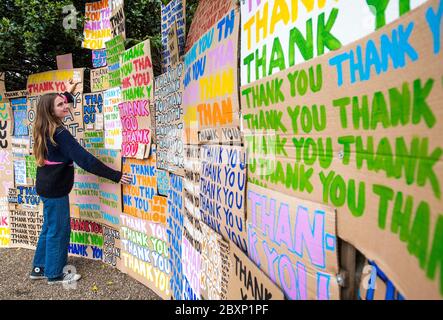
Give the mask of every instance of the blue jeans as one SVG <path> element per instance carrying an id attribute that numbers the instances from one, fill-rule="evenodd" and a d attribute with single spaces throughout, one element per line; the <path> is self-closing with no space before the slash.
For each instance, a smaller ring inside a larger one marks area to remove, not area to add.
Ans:
<path id="1" fill-rule="evenodd" d="M 58 198 L 48 198 L 40 197 L 43 202 L 44 207 L 43 212 L 43 223 L 36 250 L 33 263 L 35 267 L 44 267 L 45 276 L 49 278 L 56 278 L 63 275 L 63 269 L 67 262 L 68 254 L 68 248 L 70 240 L 70 233 L 71 229 L 70 224 L 69 195 Z"/>

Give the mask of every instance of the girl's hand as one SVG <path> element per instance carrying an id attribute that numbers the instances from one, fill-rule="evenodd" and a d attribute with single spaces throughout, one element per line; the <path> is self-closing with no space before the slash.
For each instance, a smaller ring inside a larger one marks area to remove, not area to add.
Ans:
<path id="1" fill-rule="evenodd" d="M 130 184 L 132 182 L 132 178 L 133 179 L 131 174 L 128 174 L 126 173 L 122 175 L 120 182 L 122 184 Z"/>
<path id="2" fill-rule="evenodd" d="M 70 93 L 73 93 L 77 84 L 81 82 L 74 82 L 74 80 L 72 78 L 68 80 L 68 84 L 66 88 L 67 88 L 66 91 Z"/>

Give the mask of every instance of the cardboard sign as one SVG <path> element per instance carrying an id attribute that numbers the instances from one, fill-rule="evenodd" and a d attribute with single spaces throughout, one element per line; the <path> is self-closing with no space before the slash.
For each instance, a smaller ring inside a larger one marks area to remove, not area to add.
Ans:
<path id="1" fill-rule="evenodd" d="M 29 94 L 27 90 L 17 90 L 19 91 L 14 91 L 4 92 L 3 95 L 4 98 L 9 99 L 24 97 L 27 97 Z"/>
<path id="2" fill-rule="evenodd" d="M 372 261 L 365 261 L 365 263 L 362 272 L 358 295 L 360 300 L 404 300 L 403 295 L 395 288 L 394 284 L 390 281 L 382 270 Z"/>
<path id="3" fill-rule="evenodd" d="M 182 99 L 183 91 L 183 63 L 179 63 L 176 68 L 171 68 L 168 72 L 161 75 L 155 79 L 156 138 L 157 140 L 157 162 L 158 168 L 170 171 L 180 175 L 184 175 L 184 149 L 183 144 L 184 140 Z"/>
<path id="4" fill-rule="evenodd" d="M 0 221 L 1 219 L 0 228 L 0 248 L 9 247 L 10 241 L 10 223 L 8 207 L 7 203 L 6 206 L 3 200 L 0 203 Z"/>
<path id="5" fill-rule="evenodd" d="M 160 296 L 162 299 L 169 300 L 171 296 L 170 283 L 171 267 L 169 257 L 166 227 L 165 225 L 150 222 L 122 214 L 121 219 L 122 223 L 121 228 L 121 251 L 122 265 L 128 275 L 147 286 Z"/>
<path id="6" fill-rule="evenodd" d="M 121 101 L 121 92 L 120 87 L 117 87 L 104 91 L 104 119 L 105 141 L 105 148 L 108 149 L 120 150 L 122 143 L 122 133 L 120 116 L 119 112 L 118 105 Z"/>
<path id="7" fill-rule="evenodd" d="M 184 196 L 183 233 L 183 239 L 187 239 L 185 243 L 181 242 L 182 254 L 182 271 L 186 266 L 188 269 L 187 273 L 183 272 L 182 299 L 189 300 L 194 300 L 201 299 L 200 286 L 201 279 L 199 280 L 195 278 L 192 268 L 197 268 L 201 271 L 201 251 L 203 235 L 202 232 L 202 222 L 200 217 L 199 204 L 199 185 L 200 177 L 199 146 L 189 145 L 185 145 L 185 178 L 183 181 Z M 187 248 L 187 254 L 184 258 L 183 247 Z M 196 260 L 200 261 L 197 264 Z"/>
<path id="8" fill-rule="evenodd" d="M 192 242 L 188 241 L 188 237 L 183 237 L 182 242 L 181 248 L 182 256 L 183 280 L 183 300 L 201 300 L 200 287 L 200 275 L 202 274 L 201 265 L 201 252 L 198 251 Z"/>
<path id="9" fill-rule="evenodd" d="M 109 88 L 113 88 L 121 86 L 120 68 L 120 64 L 119 57 L 125 50 L 124 42 L 124 38 L 120 35 L 119 35 L 104 43 L 106 47 L 106 55 L 108 70 Z"/>
<path id="10" fill-rule="evenodd" d="M 7 200 L 9 204 L 18 204 L 18 190 L 16 188 L 12 187 L 11 186 L 8 190 L 8 195 Z"/>
<path id="11" fill-rule="evenodd" d="M 103 218 L 101 212 L 99 197 L 101 188 L 97 176 L 90 173 L 75 165 L 75 177 L 74 186 L 70 198 L 71 210 L 72 208 L 76 214 L 72 216 L 85 220 L 99 222 L 101 223 Z M 85 131 L 83 142 L 86 150 L 93 154 L 104 147 L 103 134 L 102 132 L 93 132 Z"/>
<path id="12" fill-rule="evenodd" d="M 119 228 L 117 229 L 111 228 L 103 225 L 103 262 L 116 268 L 121 269 L 122 267 L 121 254 L 121 237 L 120 233 Z"/>
<path id="13" fill-rule="evenodd" d="M 198 2 L 198 6 L 195 12 L 193 20 L 190 27 L 186 42 L 185 52 L 188 52 L 191 48 L 198 40 L 201 36 L 205 33 L 218 21 L 232 9 L 235 7 L 235 1 L 230 0 L 224 1 L 202 0 Z"/>
<path id="14" fill-rule="evenodd" d="M 241 138 L 239 125 L 240 123 L 237 76 L 237 52 L 239 17 L 238 11 L 233 9 L 226 14 L 205 33 L 192 47 L 184 57 L 184 87 L 183 106 L 185 115 L 186 135 L 186 141 L 193 144 L 198 143 L 241 142 Z M 198 141 L 196 141 L 191 130 L 192 121 L 197 123 Z"/>
<path id="15" fill-rule="evenodd" d="M 121 185 L 119 184 L 104 178 L 98 177 L 100 188 L 99 196 L 100 210 L 102 218 L 102 224 L 115 228 L 118 228 L 119 224 L 119 216 L 122 211 L 122 202 Z M 121 153 L 117 150 L 111 150 L 104 148 L 96 150 L 95 156 L 105 164 L 116 171 L 121 171 L 122 169 Z"/>
<path id="16" fill-rule="evenodd" d="M 109 0 L 102 0 L 97 2 L 85 3 L 85 14 L 84 35 L 84 39 L 82 43 L 82 48 L 93 49 L 101 49 L 105 48 L 105 42 L 112 38 L 110 18 L 112 13 L 112 11 L 109 4 Z"/>
<path id="17" fill-rule="evenodd" d="M 134 178 L 130 185 L 123 185 L 123 213 L 120 217 L 121 225 L 121 250 L 122 266 L 128 274 L 149 287 L 164 299 L 170 299 L 171 295 L 170 284 L 170 278 L 172 271 L 169 256 L 169 251 L 166 220 L 167 210 L 167 198 L 156 195 L 157 187 L 155 156 L 155 147 L 150 158 L 141 160 L 128 158 L 124 158 L 123 165 L 123 172 L 132 174 Z"/>
<path id="18" fill-rule="evenodd" d="M 178 57 L 184 54 L 185 43 L 186 21 L 185 19 L 186 15 L 186 0 L 171 0 L 167 5 L 161 4 L 161 22 L 162 44 L 162 68 L 163 72 L 166 72 L 169 65 L 174 66 L 178 61 Z M 171 51 L 170 43 L 173 42 L 174 49 Z M 175 38 L 174 42 L 171 41 L 171 38 Z M 173 33 L 171 36 L 171 30 Z"/>
<path id="19" fill-rule="evenodd" d="M 12 154 L 12 156 L 14 160 L 20 160 L 20 159 L 24 160 L 26 155 L 27 156 L 31 153 L 29 136 L 14 136 L 10 139 Z"/>
<path id="20" fill-rule="evenodd" d="M 122 0 L 111 0 L 110 3 L 111 10 L 112 14 L 110 18 L 111 29 L 112 37 L 114 37 L 118 35 L 120 35 L 124 38 L 126 38 L 125 17 L 124 10 L 124 1 Z"/>
<path id="21" fill-rule="evenodd" d="M 103 117 L 103 92 L 96 92 L 83 95 L 83 122 L 84 126 L 87 131 L 103 130 L 103 121 L 100 123 L 98 119 Z"/>
<path id="22" fill-rule="evenodd" d="M 358 42 L 250 85 L 241 88 L 244 126 L 253 134 L 245 138 L 251 155 L 248 177 L 253 181 L 268 188 L 337 208 L 339 236 L 352 244 L 378 265 L 406 298 L 441 298 L 443 293 L 443 277 L 435 272 L 442 227 L 440 182 L 443 178 L 442 149 L 439 137 L 442 131 L 443 115 L 439 106 L 443 98 L 443 91 L 440 84 L 443 63 L 439 43 L 436 39 L 436 30 L 426 17 L 442 9 L 443 2 L 433 0 Z M 407 50 L 398 55 L 392 53 L 405 48 L 396 38 L 399 32 L 407 34 Z M 260 136 L 257 130 L 267 131 L 268 136 Z"/>
<path id="23" fill-rule="evenodd" d="M 231 265 L 229 257 L 230 246 L 228 242 L 224 241 L 222 237 L 205 224 L 201 224 L 202 237 L 201 242 L 201 260 L 200 291 L 202 299 L 213 300 L 224 300 L 228 299 L 229 276 Z"/>
<path id="24" fill-rule="evenodd" d="M 67 53 L 69 54 L 60 55 L 56 56 L 57 69 L 59 70 L 70 69 L 74 69 L 73 64 L 72 53 Z"/>
<path id="25" fill-rule="evenodd" d="M 79 218 L 97 222 L 107 225 L 114 228 L 118 228 L 119 223 L 119 218 L 122 208 L 121 189 L 120 184 L 115 183 L 107 179 L 99 177 L 89 173 L 76 166 L 76 178 L 74 184 L 74 188 L 71 197 L 71 206 L 74 210 L 74 216 Z M 87 150 L 105 164 L 115 170 L 121 171 L 121 156 L 119 151 L 104 149 L 104 133 L 101 131 L 85 132 L 84 144 Z"/>
<path id="26" fill-rule="evenodd" d="M 105 49 L 102 49 L 98 50 L 92 50 L 92 62 L 93 68 L 97 68 L 104 67 L 107 65 L 106 60 L 106 51 Z"/>
<path id="27" fill-rule="evenodd" d="M 0 182 L 0 247 L 5 247 L 9 246 L 10 240 L 10 223 L 8 205 L 8 199 L 9 189 L 14 186 L 13 181 L 14 178 L 13 173 L 13 165 L 11 145 L 11 141 L 12 123 L 10 115 L 10 104 L 0 102 Z"/>
<path id="28" fill-rule="evenodd" d="M 166 198 L 158 195 L 157 190 L 157 181 L 155 155 L 148 159 L 139 160 L 139 159 L 124 158 L 123 163 L 123 172 L 133 174 L 133 181 L 127 185 L 123 185 L 123 212 L 127 215 L 162 224 L 166 224 L 166 210 L 167 205 Z"/>
<path id="29" fill-rule="evenodd" d="M 81 81 L 76 86 L 73 93 L 74 97 L 74 102 L 70 109 L 70 113 L 63 121 L 65 126 L 77 140 L 82 139 L 82 135 L 84 131 L 83 125 L 82 104 L 83 80 L 83 73 L 84 69 L 73 69 L 71 70 L 61 70 L 51 71 L 29 75 L 27 83 L 27 90 L 29 94 L 28 100 L 29 104 L 28 111 L 28 122 L 30 135 L 32 135 L 32 129 L 36 114 L 37 104 L 40 98 L 40 96 L 46 93 L 64 93 L 67 89 L 69 79 Z M 32 145 L 33 141 L 31 137 Z"/>
<path id="30" fill-rule="evenodd" d="M 102 260 L 103 254 L 103 229 L 102 225 L 94 221 L 84 220 L 77 219 L 71 218 L 71 226 L 70 241 L 68 249 L 68 254 L 72 256 L 79 256 L 85 258 L 96 260 Z"/>
<path id="31" fill-rule="evenodd" d="M 382 4 L 378 1 L 355 0 L 351 1 L 334 1 L 330 0 L 318 1 L 264 0 L 260 1 L 241 1 L 242 28 L 241 45 L 241 84 L 245 85 L 252 82 L 331 51 L 336 50 L 361 38 L 373 32 L 386 24 L 393 21 L 410 10 L 425 2 L 427 0 L 397 1 L 386 1 Z"/>
<path id="32" fill-rule="evenodd" d="M 334 300 L 339 299 L 339 289 L 336 277 L 338 266 L 335 210 L 325 205 L 303 200 L 277 192 L 271 191 L 249 183 L 247 192 L 248 208 L 247 220 L 248 224 L 248 255 L 255 264 L 268 275 L 270 279 L 282 289 L 288 299 L 297 300 L 317 299 L 322 300 Z"/>
<path id="33" fill-rule="evenodd" d="M 168 172 L 163 170 L 157 169 L 157 191 L 159 195 L 168 196 L 169 184 L 169 174 Z"/>
<path id="34" fill-rule="evenodd" d="M 26 162 L 23 158 L 23 160 L 14 160 L 14 175 L 15 185 L 26 185 L 27 183 L 26 166 Z"/>
<path id="35" fill-rule="evenodd" d="M 3 96 L 3 94 L 4 94 L 6 90 L 5 81 L 5 72 L 0 72 L 0 95 Z M 0 99 L 0 103 L 2 100 L 3 99 Z"/>
<path id="36" fill-rule="evenodd" d="M 15 191 L 14 191 L 16 195 L 17 199 L 15 203 L 19 205 L 21 207 L 19 208 L 29 209 L 27 208 L 33 209 L 37 209 L 42 202 L 39 196 L 36 191 L 35 186 L 16 186 Z"/>
<path id="37" fill-rule="evenodd" d="M 229 300 L 284 300 L 284 295 L 281 289 L 271 280 L 235 245 L 231 242 L 230 249 L 229 285 L 227 291 Z"/>
<path id="38" fill-rule="evenodd" d="M 195 220 L 200 221 L 200 208 L 199 210 L 200 202 L 200 172 L 201 164 L 199 160 L 200 158 L 200 150 L 199 146 L 191 145 L 185 145 L 185 178 L 184 183 L 185 211 L 190 217 L 194 217 Z"/>
<path id="39" fill-rule="evenodd" d="M 110 87 L 109 84 L 108 68 L 106 67 L 102 67 L 104 68 L 92 69 L 91 70 L 91 92 L 102 91 L 106 90 Z"/>
<path id="40" fill-rule="evenodd" d="M 169 250 L 169 257 L 171 268 L 171 281 L 170 285 L 172 298 L 175 300 L 181 300 L 183 297 L 183 277 L 182 254 L 182 249 L 181 251 L 184 227 L 184 216 L 183 218 L 184 203 L 183 190 L 184 192 L 183 178 L 172 173 L 171 172 L 169 183 L 167 203 L 168 208 L 167 221 L 167 230 Z"/>
<path id="41" fill-rule="evenodd" d="M 25 98 L 17 98 L 15 99 L 10 99 L 14 122 L 13 135 L 16 136 L 28 136 L 29 132 L 28 133 L 27 112 L 27 99 Z"/>
<path id="42" fill-rule="evenodd" d="M 146 145 L 146 151 L 143 158 L 148 157 L 150 151 L 151 139 L 153 128 L 151 121 L 151 103 L 153 103 L 153 85 L 154 81 L 150 50 L 150 41 L 146 40 L 125 51 L 120 57 L 120 71 L 122 82 L 121 93 L 123 102 L 119 104 L 120 116 L 122 123 L 122 157 L 135 157 L 140 144 Z"/>
<path id="43" fill-rule="evenodd" d="M 245 196 L 246 182 L 246 156 L 242 147 L 232 146 L 218 146 L 204 145 L 200 147 L 200 161 L 201 161 L 199 190 L 200 196 L 200 213 L 202 221 L 208 225 L 227 240 L 231 240 L 246 253 L 248 251 L 247 242 L 245 207 L 246 200 Z"/>
<path id="44" fill-rule="evenodd" d="M 36 161 L 34 156 L 27 155 L 25 156 L 26 166 L 26 177 L 29 179 L 35 180 L 36 178 L 36 170 L 37 166 L 36 165 Z"/>
<path id="45" fill-rule="evenodd" d="M 43 212 L 42 208 L 30 209 L 24 208 L 21 206 L 14 206 L 16 207 L 9 212 L 10 230 L 10 247 L 18 247 L 30 249 L 35 249 L 38 241 L 38 237 L 43 223 Z"/>

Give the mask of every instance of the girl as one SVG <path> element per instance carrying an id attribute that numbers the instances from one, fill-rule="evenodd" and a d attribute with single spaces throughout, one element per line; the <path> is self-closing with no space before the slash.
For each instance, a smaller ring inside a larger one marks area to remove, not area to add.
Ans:
<path id="1" fill-rule="evenodd" d="M 81 278 L 80 274 L 63 272 L 67 260 L 70 237 L 70 223 L 69 194 L 72 189 L 74 181 L 74 172 L 73 161 L 86 171 L 113 181 L 117 183 L 128 184 L 132 179 L 130 175 L 111 169 L 83 148 L 63 125 L 62 121 L 69 113 L 69 103 L 73 102 L 72 93 L 76 85 L 71 79 L 68 91 L 63 94 L 46 94 L 41 97 L 38 103 L 33 131 L 34 144 L 32 149 L 37 162 L 36 191 L 43 201 L 43 224 L 36 250 L 33 263 L 33 269 L 30 276 L 31 279 L 48 279 L 48 284 L 75 282 Z"/>

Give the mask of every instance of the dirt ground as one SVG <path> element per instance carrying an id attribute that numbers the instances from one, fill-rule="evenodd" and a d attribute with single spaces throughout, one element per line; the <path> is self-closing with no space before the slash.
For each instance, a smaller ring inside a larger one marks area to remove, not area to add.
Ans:
<path id="1" fill-rule="evenodd" d="M 160 300 L 160 297 L 151 290 L 134 279 L 116 269 L 101 262 L 82 258 L 73 257 L 69 257 L 68 264 L 75 266 L 77 273 L 81 274 L 82 278 L 77 283 L 76 288 L 72 287 L 64 288 L 62 284 L 52 285 L 48 285 L 46 280 L 29 280 L 29 274 L 32 268 L 32 262 L 34 254 L 34 250 L 30 250 L 18 248 L 10 249 L 0 249 L 0 300 L 95 300 Z"/>

